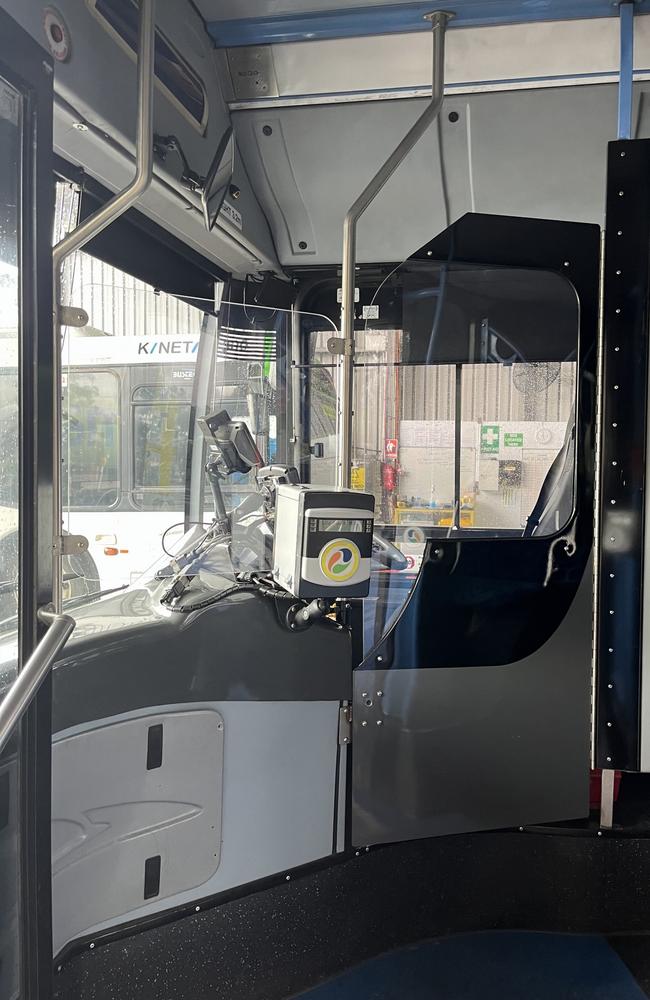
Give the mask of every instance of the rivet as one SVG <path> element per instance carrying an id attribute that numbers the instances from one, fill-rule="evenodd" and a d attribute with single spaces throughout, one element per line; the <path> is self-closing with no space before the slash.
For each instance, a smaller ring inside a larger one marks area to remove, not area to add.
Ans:
<path id="1" fill-rule="evenodd" d="M 619 389 L 619 385 L 617 384 L 615 384 L 613 388 L 615 389 L 613 390 L 617 390 Z"/>
<path id="2" fill-rule="evenodd" d="M 616 500 L 615 499 L 611 499 L 610 502 L 610 504 L 614 505 L 616 504 Z"/>
<path id="3" fill-rule="evenodd" d="M 608 648 L 608 653 L 610 653 L 610 654 L 614 652 L 614 649 L 611 647 Z"/>
<path id="4" fill-rule="evenodd" d="M 570 262 L 569 261 L 565 261 L 564 263 L 564 267 L 568 267 L 570 266 Z"/>
<path id="5" fill-rule="evenodd" d="M 623 272 L 619 269 L 616 270 L 616 275 L 620 276 L 622 273 Z"/>
<path id="6" fill-rule="evenodd" d="M 611 723 L 613 722 L 607 722 L 607 727 L 610 728 L 611 728 L 613 724 Z"/>
<path id="7" fill-rule="evenodd" d="M 89 947 L 91 950 L 95 948 L 95 943 L 93 942 L 91 942 L 89 946 Z"/>
<path id="8" fill-rule="evenodd" d="M 617 466 L 617 461 L 615 460 L 613 460 L 611 464 L 615 467 Z"/>
<path id="9" fill-rule="evenodd" d="M 613 428 L 616 428 L 618 426 L 617 423 L 618 422 L 613 422 L 612 425 Z"/>
<path id="10" fill-rule="evenodd" d="M 618 232 L 617 230 L 617 236 L 619 237 L 623 235 L 623 231 L 619 230 Z"/>
<path id="11" fill-rule="evenodd" d="M 610 536 L 610 540 L 611 542 L 615 542 L 616 540 L 615 536 Z"/>
<path id="12" fill-rule="evenodd" d="M 524 831 L 524 827 L 523 826 L 519 826 L 519 832 L 523 832 Z"/>
<path id="13" fill-rule="evenodd" d="M 600 837 L 603 835 L 601 830 L 598 830 L 597 832 L 597 836 Z"/>
<path id="14" fill-rule="evenodd" d="M 611 763 L 612 759 L 610 756 L 607 756 L 606 758 L 607 762 Z"/>
<path id="15" fill-rule="evenodd" d="M 195 908 L 195 912 L 200 912 L 200 907 L 198 904 Z"/>
<path id="16" fill-rule="evenodd" d="M 621 313 L 621 309 L 616 307 L 615 312 L 617 315 Z"/>
<path id="17" fill-rule="evenodd" d="M 377 720 L 376 724 L 377 726 L 381 726 L 383 725 L 383 721 L 380 719 L 381 720 Z"/>
<path id="18" fill-rule="evenodd" d="M 614 349 L 615 352 L 619 352 L 620 350 L 619 346 L 615 346 Z"/>
<path id="19" fill-rule="evenodd" d="M 368 846 L 365 847 L 365 852 L 368 853 L 369 853 L 370 849 L 370 847 Z"/>
<path id="20" fill-rule="evenodd" d="M 366 698 L 368 693 L 365 691 L 363 691 L 361 696 L 362 698 Z"/>
<path id="21" fill-rule="evenodd" d="M 624 196 L 624 191 L 622 190 L 621 189 L 618 193 L 620 197 Z"/>
<path id="22" fill-rule="evenodd" d="M 383 662 L 383 656 L 379 655 L 376 657 L 376 661 L 379 662 Z"/>
<path id="23" fill-rule="evenodd" d="M 616 576 L 615 575 L 613 572 L 609 574 L 611 580 L 612 579 Z"/>
<path id="24" fill-rule="evenodd" d="M 609 612 L 610 615 L 614 615 L 615 611 L 610 609 Z"/>
<path id="25" fill-rule="evenodd" d="M 291 877 L 290 875 L 287 875 L 285 878 L 286 881 L 290 881 Z"/>
<path id="26" fill-rule="evenodd" d="M 382 697 L 383 695 L 383 691 L 381 690 L 376 691 L 377 697 Z"/>
<path id="27" fill-rule="evenodd" d="M 609 690 L 613 689 L 613 685 L 612 683 L 608 683 L 607 687 L 608 687 Z"/>
<path id="28" fill-rule="evenodd" d="M 361 722 L 362 727 L 366 727 L 367 725 L 367 720 L 366 722 L 365 720 Z"/>
<path id="29" fill-rule="evenodd" d="M 428 250 L 430 251 L 427 251 L 427 256 L 430 257 L 432 256 L 432 251 Z"/>
<path id="30" fill-rule="evenodd" d="M 620 153 L 620 157 L 625 157 L 626 154 L 625 151 L 621 151 Z"/>
<path id="31" fill-rule="evenodd" d="M 355 856 L 358 857 L 359 857 L 361 852 L 358 849 L 355 853 Z"/>

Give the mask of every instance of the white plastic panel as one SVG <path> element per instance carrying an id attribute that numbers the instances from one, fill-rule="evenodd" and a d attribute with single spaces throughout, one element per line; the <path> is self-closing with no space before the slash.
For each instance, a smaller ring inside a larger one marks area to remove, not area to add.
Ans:
<path id="1" fill-rule="evenodd" d="M 147 859 L 160 858 L 159 888 L 154 898 L 161 900 L 205 883 L 218 868 L 221 850 L 221 822 L 224 730 L 222 717 L 214 709 L 160 714 L 117 722 L 55 740 L 52 758 L 53 790 L 52 825 L 53 916 L 56 941 L 78 936 L 95 923 L 121 917 L 143 904 L 146 895 L 145 870 Z M 162 725 L 161 765 L 148 769 L 149 729 Z"/>
<path id="2" fill-rule="evenodd" d="M 142 731 L 160 719 L 204 714 L 223 719 L 224 731 L 222 833 L 219 866 L 199 887 L 178 884 L 174 893 L 146 901 L 132 897 L 119 914 L 88 909 L 98 888 L 81 874 L 72 890 L 74 899 L 66 898 L 71 883 L 54 878 L 54 954 L 73 938 L 236 887 L 319 859 L 332 853 L 338 747 L 338 702 L 243 702 L 197 703 L 190 712 L 177 706 L 155 707 L 150 713 L 136 712 L 76 730 L 85 740 L 75 743 L 73 730 L 60 734 L 54 747 L 53 778 L 53 815 L 64 816 L 61 803 L 75 774 L 95 773 L 95 751 L 88 750 L 110 721 L 113 728 L 132 721 Z M 194 789 L 193 771 L 200 771 L 204 797 L 183 793 L 183 801 L 207 801 L 206 793 L 221 794 L 217 775 L 204 770 L 188 742 L 187 775 Z M 65 758 L 57 752 L 62 741 L 72 748 Z M 103 796 L 113 801 L 117 796 L 104 790 Z M 98 760 L 99 776 L 104 765 Z M 137 888 L 143 887 L 138 873 Z"/>
<path id="3" fill-rule="evenodd" d="M 480 93 L 446 97 L 439 125 L 431 128 L 398 169 L 359 222 L 357 261 L 401 261 L 468 211 L 597 223 L 603 222 L 607 144 L 617 133 L 617 88 L 608 84 L 565 88 Z M 341 261 L 342 229 L 344 214 L 425 106 L 422 100 L 397 100 L 366 103 L 274 108 L 271 117 L 281 122 L 283 138 L 301 200 L 300 213 L 306 212 L 317 241 L 317 253 L 309 259 L 313 263 L 336 263 Z M 269 110 L 237 111 L 234 118 L 253 184 L 272 223 L 280 260 L 286 265 L 306 263 L 293 249 L 299 234 L 294 200 L 284 200 L 281 186 L 273 185 L 265 168 L 267 149 L 262 125 L 270 120 Z M 649 134 L 645 95 L 648 84 L 636 85 L 634 125 L 638 136 Z"/>

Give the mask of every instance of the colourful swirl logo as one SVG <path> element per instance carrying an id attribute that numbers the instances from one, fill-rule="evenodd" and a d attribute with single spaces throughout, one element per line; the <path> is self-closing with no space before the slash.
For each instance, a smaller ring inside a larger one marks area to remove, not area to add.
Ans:
<path id="1" fill-rule="evenodd" d="M 349 581 L 356 573 L 360 564 L 360 553 L 356 544 L 350 540 L 339 538 L 326 544 L 322 549 L 319 556 L 320 569 L 326 578 L 337 583 L 343 583 Z"/>

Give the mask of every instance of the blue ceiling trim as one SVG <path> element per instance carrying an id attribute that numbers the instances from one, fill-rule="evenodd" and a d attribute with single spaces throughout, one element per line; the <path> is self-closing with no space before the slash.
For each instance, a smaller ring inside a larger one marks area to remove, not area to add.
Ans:
<path id="1" fill-rule="evenodd" d="M 207 27 L 217 47 L 232 47 L 401 33 L 430 30 L 429 24 L 422 16 L 436 8 L 436 4 L 428 2 L 394 4 L 276 15 L 258 18 L 245 18 L 209 22 Z M 618 16 L 618 7 L 609 0 L 456 0 L 445 4 L 439 4 L 437 8 L 451 10 L 456 15 L 450 23 L 451 28 L 488 26 L 505 24 Z M 650 0 L 636 0 L 635 13 L 650 12 Z"/>

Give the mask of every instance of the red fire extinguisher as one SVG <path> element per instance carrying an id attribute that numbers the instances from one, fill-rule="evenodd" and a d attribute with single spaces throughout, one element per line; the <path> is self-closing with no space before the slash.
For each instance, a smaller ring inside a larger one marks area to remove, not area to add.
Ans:
<path id="1" fill-rule="evenodd" d="M 382 465 L 382 483 L 384 491 L 388 493 L 391 493 L 395 491 L 397 484 L 397 468 L 392 464 L 385 461 Z"/>

